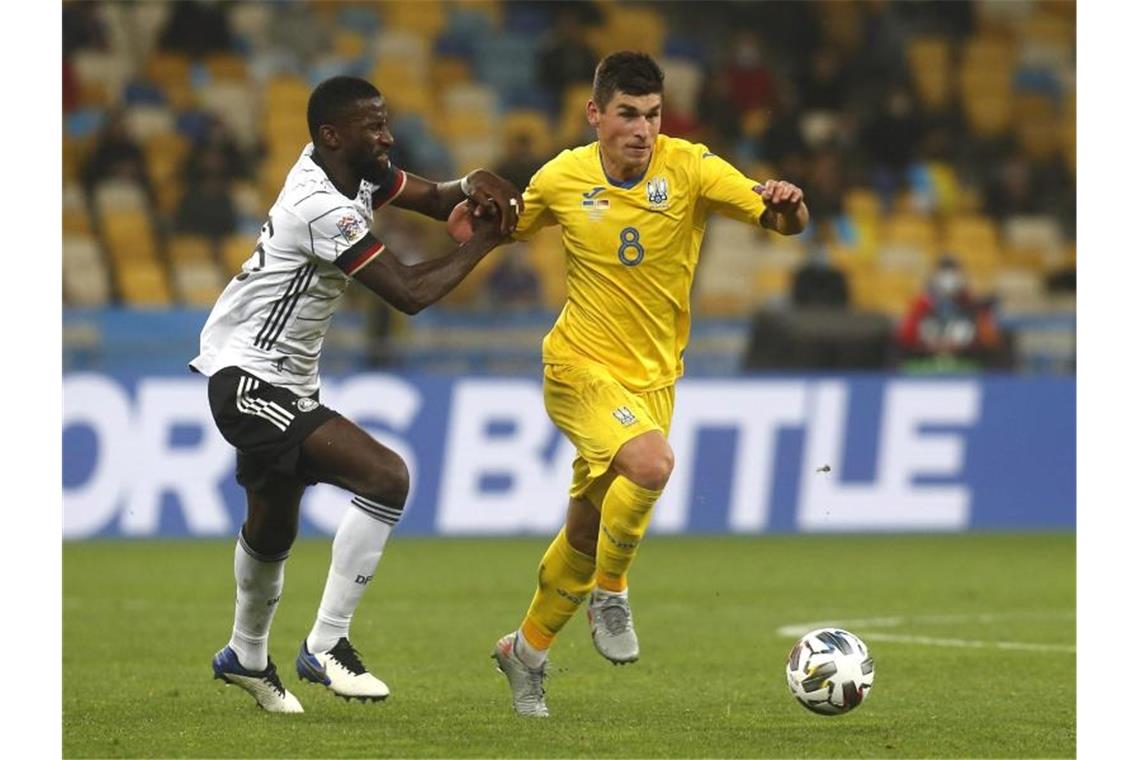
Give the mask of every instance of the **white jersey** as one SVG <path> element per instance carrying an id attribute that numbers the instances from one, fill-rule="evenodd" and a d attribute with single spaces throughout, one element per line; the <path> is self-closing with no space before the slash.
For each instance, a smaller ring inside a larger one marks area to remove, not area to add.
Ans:
<path id="1" fill-rule="evenodd" d="M 355 199 L 341 195 L 320 165 L 313 160 L 313 145 L 309 143 L 291 169 L 263 227 L 252 255 L 219 297 L 200 335 L 200 354 L 189 363 L 191 368 L 208 376 L 225 367 L 237 366 L 264 381 L 307 397 L 319 389 L 318 360 L 327 328 L 352 275 L 383 252 L 384 246 L 370 233 L 373 211 L 398 196 L 406 184 L 406 173 L 392 166 L 390 176 L 380 183 L 362 181 Z"/>

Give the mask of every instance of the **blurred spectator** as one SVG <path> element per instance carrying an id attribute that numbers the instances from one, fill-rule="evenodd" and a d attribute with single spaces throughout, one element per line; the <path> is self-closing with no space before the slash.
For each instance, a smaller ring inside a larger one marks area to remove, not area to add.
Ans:
<path id="1" fill-rule="evenodd" d="M 232 47 L 233 37 L 230 30 L 226 4 L 213 0 L 184 0 L 172 4 L 172 11 L 159 38 L 159 46 L 163 51 L 184 53 L 194 59 L 209 53 L 230 51 Z"/>
<path id="2" fill-rule="evenodd" d="M 233 136 L 223 121 L 214 115 L 209 115 L 200 136 L 191 149 L 183 167 L 183 178 L 189 184 L 194 184 L 202 180 L 206 172 L 216 172 L 219 164 L 226 180 L 251 179 L 253 174 L 249 158 Z"/>
<path id="3" fill-rule="evenodd" d="M 843 272 L 831 264 L 823 247 L 816 245 L 794 274 L 792 300 L 795 306 L 802 307 L 846 308 L 849 302 L 849 291 L 846 277 Z"/>
<path id="4" fill-rule="evenodd" d="M 701 139 L 715 152 L 728 155 L 741 136 L 741 123 L 742 115 L 731 96 L 731 84 L 726 72 L 719 70 L 704 78 L 697 102 L 697 114 L 702 132 Z"/>
<path id="5" fill-rule="evenodd" d="M 894 85 L 887 90 L 882 99 L 881 104 L 863 130 L 862 141 L 872 165 L 872 179 L 879 188 L 891 194 L 902 185 L 904 172 L 915 158 L 918 144 L 921 137 L 921 121 L 916 112 L 914 100 L 906 88 L 900 85 Z"/>
<path id="6" fill-rule="evenodd" d="M 80 101 L 81 87 L 73 67 L 70 60 L 65 57 L 62 62 L 62 106 L 65 114 L 70 112 L 78 106 Z"/>
<path id="7" fill-rule="evenodd" d="M 998 363 L 1003 341 L 992 312 L 992 301 L 976 298 L 968 288 L 964 274 L 954 257 L 945 256 L 940 261 L 928 284 L 927 289 L 914 300 L 896 331 L 896 343 L 906 361 L 934 359 L 940 368 L 976 365 L 993 366 Z"/>
<path id="8" fill-rule="evenodd" d="M 485 284 L 485 294 L 492 308 L 532 308 L 539 305 L 539 280 L 537 274 L 524 255 L 524 247 L 515 245 L 500 249 L 501 255 Z"/>
<path id="9" fill-rule="evenodd" d="M 802 76 L 799 84 L 800 95 L 803 108 L 808 111 L 812 110 L 837 111 L 843 107 L 845 97 L 851 85 L 847 75 L 847 64 L 834 49 L 824 47 L 813 52 L 806 73 Z"/>
<path id="10" fill-rule="evenodd" d="M 506 148 L 504 155 L 492 170 L 521 189 L 525 189 L 533 175 L 544 164 L 544 159 L 534 152 L 531 136 L 525 132 L 517 132 L 512 137 Z"/>
<path id="11" fill-rule="evenodd" d="M 806 197 L 811 199 L 811 212 L 813 222 L 818 224 L 829 221 L 842 212 L 843 189 L 848 186 L 843 180 L 841 156 L 834 148 L 824 148 L 807 160 L 807 172 L 805 180 L 802 184 Z"/>
<path id="12" fill-rule="evenodd" d="M 737 111 L 743 113 L 754 108 L 767 109 L 774 104 L 777 96 L 775 80 L 765 59 L 765 54 L 760 42 L 754 33 L 742 32 L 737 35 L 734 43 L 730 60 L 725 72 L 729 87 L 730 96 Z"/>
<path id="13" fill-rule="evenodd" d="M 187 188 L 180 201 L 175 216 L 175 228 L 177 232 L 201 235 L 217 240 L 237 231 L 237 210 L 231 194 L 228 171 L 223 154 L 215 149 L 196 155 L 191 162 L 196 165 L 193 181 L 188 183 Z"/>
<path id="14" fill-rule="evenodd" d="M 272 4 L 273 11 L 267 31 L 266 37 L 273 45 L 271 66 L 272 70 L 284 70 L 302 73 L 318 58 L 328 53 L 333 44 L 333 35 L 326 17 L 313 11 L 310 3 L 291 2 Z M 382 88 L 384 83 L 377 83 Z"/>
<path id="15" fill-rule="evenodd" d="M 112 180 L 123 180 L 137 184 L 153 203 L 154 194 L 147 167 L 145 153 L 136 140 L 130 135 L 122 111 L 113 111 L 109 116 L 83 169 L 83 184 L 89 203 L 93 201 L 95 192 L 101 183 Z"/>
<path id="16" fill-rule="evenodd" d="M 542 40 L 536 54 L 537 67 L 536 76 L 538 83 L 545 89 L 559 98 L 568 86 L 577 83 L 591 83 L 598 60 L 593 50 L 586 41 L 586 27 L 575 8 L 567 6 L 559 9 L 554 27 Z"/>
<path id="17" fill-rule="evenodd" d="M 101 14 L 102 10 L 101 4 L 90 2 L 72 2 L 63 2 L 62 13 L 62 51 L 65 58 L 80 50 L 86 49 L 101 50 L 108 50 L 108 34 Z"/>

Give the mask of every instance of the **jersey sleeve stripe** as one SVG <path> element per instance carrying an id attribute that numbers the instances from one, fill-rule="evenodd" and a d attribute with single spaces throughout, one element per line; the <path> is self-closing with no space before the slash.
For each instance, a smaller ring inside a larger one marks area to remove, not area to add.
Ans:
<path id="1" fill-rule="evenodd" d="M 378 188 L 376 193 L 372 196 L 372 205 L 373 209 L 377 209 L 389 203 L 401 194 L 406 185 L 406 173 L 402 170 L 397 170 L 391 187 L 385 192 L 382 188 Z"/>
<path id="2" fill-rule="evenodd" d="M 345 274 L 352 276 L 364 266 L 371 261 L 384 250 L 384 245 L 369 232 L 363 238 L 338 256 L 334 262 Z"/>

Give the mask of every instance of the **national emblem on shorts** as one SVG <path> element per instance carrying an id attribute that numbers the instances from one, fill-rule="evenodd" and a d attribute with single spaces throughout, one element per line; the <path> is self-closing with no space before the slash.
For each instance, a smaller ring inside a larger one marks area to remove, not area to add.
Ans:
<path id="1" fill-rule="evenodd" d="M 613 415 L 624 428 L 636 422 L 636 417 L 627 406 L 620 406 L 612 412 Z"/>
<path id="2" fill-rule="evenodd" d="M 307 412 L 313 410 L 320 404 L 312 398 L 304 397 L 299 399 L 296 403 L 298 410 L 302 412 Z"/>
<path id="3" fill-rule="evenodd" d="M 646 188 L 647 196 L 649 203 L 653 206 L 660 206 L 666 204 L 668 199 L 668 190 L 666 178 L 662 176 L 658 176 L 650 179 L 647 183 Z"/>

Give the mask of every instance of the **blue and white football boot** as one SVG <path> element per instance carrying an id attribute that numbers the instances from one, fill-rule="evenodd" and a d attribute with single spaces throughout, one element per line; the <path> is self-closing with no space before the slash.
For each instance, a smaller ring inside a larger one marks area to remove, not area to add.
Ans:
<path id="1" fill-rule="evenodd" d="M 363 664 L 358 653 L 347 638 L 341 637 L 330 651 L 313 654 L 308 650 L 307 640 L 303 640 L 296 662 L 297 673 L 300 678 L 326 687 L 336 695 L 348 700 L 355 699 L 374 702 L 386 699 L 390 692 L 386 684 L 371 674 Z"/>
<path id="2" fill-rule="evenodd" d="M 281 713 L 304 713 L 300 703 L 282 684 L 272 660 L 268 659 L 267 669 L 260 671 L 250 671 L 241 665 L 235 652 L 227 645 L 214 656 L 212 663 L 215 678 L 240 687 L 252 695 L 260 707 L 268 712 Z"/>

